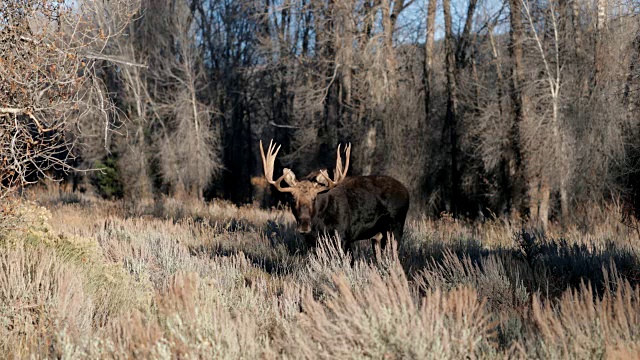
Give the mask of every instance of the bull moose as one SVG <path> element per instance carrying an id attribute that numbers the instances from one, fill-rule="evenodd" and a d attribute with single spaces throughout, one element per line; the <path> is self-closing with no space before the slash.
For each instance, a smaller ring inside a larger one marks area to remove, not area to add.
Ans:
<path id="1" fill-rule="evenodd" d="M 349 166 L 351 144 L 345 147 L 345 166 L 343 167 L 341 156 L 341 145 L 338 146 L 336 163 L 333 180 L 325 169 L 313 172 L 299 181 L 292 170 L 285 168 L 282 176 L 273 181 L 274 165 L 280 147 L 271 140 L 266 156 L 260 140 L 260 148 L 266 181 L 281 192 L 291 193 L 294 199 L 292 210 L 297 223 L 297 231 L 304 236 L 306 243 L 310 246 L 315 246 L 319 233 L 339 234 L 345 252 L 350 251 L 352 243 L 359 240 L 371 239 L 374 253 L 377 245 L 382 249 L 386 247 L 388 233 L 392 233 L 398 241 L 402 236 L 406 217 L 410 201 L 408 191 L 404 185 L 394 178 L 387 176 L 346 176 Z M 288 186 L 282 186 L 283 179 Z"/>

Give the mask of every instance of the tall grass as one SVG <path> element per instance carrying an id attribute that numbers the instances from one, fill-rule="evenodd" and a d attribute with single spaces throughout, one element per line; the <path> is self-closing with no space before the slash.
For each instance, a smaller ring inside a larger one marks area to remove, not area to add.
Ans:
<path id="1" fill-rule="evenodd" d="M 49 190 L 32 195 L 45 208 L 29 200 L 13 200 L 4 206 L 0 227 L 0 351 L 12 358 L 215 358 L 231 359 L 276 358 L 385 358 L 614 358 L 639 356 L 640 346 L 640 269 L 636 233 L 615 223 L 615 207 L 602 212 L 593 226 L 552 227 L 546 234 L 513 220 L 495 219 L 476 224 L 445 217 L 441 220 L 409 219 L 406 234 L 376 258 L 368 242 L 361 243 L 354 253 L 344 253 L 338 238 L 322 237 L 317 247 L 309 250 L 297 239 L 291 215 L 284 209 L 268 211 L 222 203 L 187 203 L 169 199 L 130 204 Z"/>

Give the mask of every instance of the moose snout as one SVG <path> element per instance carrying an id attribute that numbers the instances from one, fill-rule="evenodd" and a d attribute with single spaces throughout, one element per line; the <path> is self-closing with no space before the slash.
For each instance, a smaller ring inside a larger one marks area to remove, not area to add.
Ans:
<path id="1" fill-rule="evenodd" d="M 310 219 L 303 218 L 302 217 L 298 223 L 298 232 L 301 234 L 307 234 L 311 232 L 311 230 Z"/>
<path id="2" fill-rule="evenodd" d="M 299 233 L 303 235 L 309 234 L 311 231 L 310 232 L 310 227 L 299 227 L 298 230 Z"/>

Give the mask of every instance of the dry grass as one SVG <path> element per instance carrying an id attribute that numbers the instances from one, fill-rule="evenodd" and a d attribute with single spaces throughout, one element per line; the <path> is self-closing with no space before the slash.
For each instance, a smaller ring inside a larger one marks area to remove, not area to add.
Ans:
<path id="1" fill-rule="evenodd" d="M 546 234 L 513 221 L 498 219 L 474 224 L 445 217 L 439 220 L 410 219 L 405 237 L 398 242 L 396 252 L 388 248 L 376 263 L 367 241 L 355 252 L 355 265 L 333 238 L 321 238 L 317 249 L 308 249 L 296 238 L 292 215 L 285 210 L 266 211 L 219 202 L 204 204 L 165 199 L 134 204 L 106 202 L 90 196 L 65 193 L 54 189 L 28 195 L 46 208 L 28 200 L 12 201 L 3 207 L 0 228 L 0 351 L 15 358 L 329 358 L 614 358 L 639 356 L 640 348 L 640 268 L 636 233 L 617 223 L 617 208 L 603 210 L 591 226 L 552 227 Z"/>

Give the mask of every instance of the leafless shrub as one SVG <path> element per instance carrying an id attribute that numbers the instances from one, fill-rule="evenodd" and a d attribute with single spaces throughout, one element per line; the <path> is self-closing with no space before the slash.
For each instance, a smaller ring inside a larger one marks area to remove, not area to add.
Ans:
<path id="1" fill-rule="evenodd" d="M 548 232 L 520 231 L 517 226 L 501 220 L 489 220 L 481 225 L 449 217 L 408 222 L 407 233 L 396 252 L 390 245 L 376 262 L 356 257 L 354 266 L 336 238 L 324 237 L 314 252 L 288 252 L 283 246 L 291 216 L 223 203 L 182 202 L 166 198 L 162 206 L 136 204 L 134 212 L 122 202 L 110 202 L 84 194 L 80 203 L 67 204 L 51 199 L 61 192 L 42 189 L 41 198 L 54 205 L 50 211 L 27 202 L 15 201 L 0 220 L 0 305 L 4 310 L 0 319 L 17 325 L 0 329 L 6 340 L 0 341 L 5 350 L 23 357 L 169 357 L 173 356 L 294 358 L 413 357 L 557 357 L 624 356 L 636 353 L 638 255 L 628 243 L 634 232 L 624 233 L 606 218 L 590 232 L 550 224 Z M 264 235 L 265 230 L 276 232 L 271 238 Z"/>
<path id="2" fill-rule="evenodd" d="M 46 348 L 45 343 L 55 336 L 56 332 L 63 329 L 72 336 L 78 336 L 92 330 L 92 316 L 95 310 L 94 299 L 86 293 L 82 279 L 76 275 L 78 268 L 65 262 L 50 249 L 41 246 L 34 249 L 23 246 L 3 250 L 0 256 L 0 265 L 4 270 L 0 275 L 0 308 L 2 308 L 0 349 L 7 354 L 11 353 L 15 356 L 27 356 L 28 353 L 17 354 L 13 351 L 23 351 L 29 348 Z M 15 347 L 19 343 L 23 344 L 23 348 Z"/>
<path id="3" fill-rule="evenodd" d="M 640 290 L 621 278 L 613 278 L 618 285 L 615 291 L 607 291 L 602 297 L 595 294 L 590 284 L 583 284 L 577 289 L 567 291 L 557 305 L 553 305 L 549 302 L 541 301 L 540 296 L 534 296 L 532 306 L 534 318 L 542 336 L 539 344 L 532 344 L 541 356 L 586 358 L 601 357 L 617 357 L 623 355 L 638 354 L 638 345 L 640 313 Z"/>
<path id="4" fill-rule="evenodd" d="M 49 177 L 51 170 L 70 169 L 69 159 L 73 157 L 83 123 L 101 121 L 105 142 L 112 128 L 113 105 L 105 93 L 105 89 L 96 73 L 98 60 L 119 61 L 118 57 L 112 57 L 104 52 L 105 47 L 112 38 L 119 36 L 137 8 L 137 1 L 121 0 L 106 4 L 96 1 L 86 1 L 76 8 L 73 4 L 33 0 L 4 2 L 0 7 L 4 19 L 0 27 L 0 48 L 3 55 L 0 74 L 3 80 L 0 84 L 0 154 L 0 195 L 4 196 L 11 188 L 33 182 L 39 177 Z"/>
<path id="5" fill-rule="evenodd" d="M 354 261 L 352 252 L 347 252 L 343 246 L 339 237 L 326 234 L 318 239 L 318 243 L 306 260 L 305 268 L 300 275 L 300 281 L 310 286 L 316 297 L 324 297 L 328 289 L 335 290 L 334 277 L 338 274 L 342 274 L 351 287 L 362 287 L 367 281 L 368 274 L 372 271 L 376 271 L 375 267 L 363 261 Z M 391 245 L 385 249 L 385 255 L 389 256 Z"/>
<path id="6" fill-rule="evenodd" d="M 430 263 L 423 271 L 416 276 L 416 281 L 424 292 L 434 288 L 449 289 L 464 286 L 477 289 L 479 297 L 487 299 L 488 306 L 498 312 L 520 307 L 526 305 L 530 296 L 529 289 L 525 286 L 524 279 L 532 276 L 529 270 L 515 259 L 498 255 L 491 255 L 475 263 L 468 255 L 461 258 L 447 250 L 442 261 Z M 527 285 L 531 282 L 527 278 Z"/>
<path id="7" fill-rule="evenodd" d="M 154 134 L 154 145 L 163 180 L 178 194 L 186 194 L 201 199 L 204 189 L 222 168 L 220 161 L 220 149 L 218 129 L 212 121 L 215 109 L 201 96 L 206 92 L 207 84 L 201 52 L 198 48 L 192 14 L 187 3 L 182 1 L 147 4 L 151 12 L 145 22 L 148 40 L 154 42 L 156 49 L 145 49 L 154 64 L 148 75 L 149 79 L 156 87 L 150 90 L 154 106 L 151 112 L 142 116 L 154 117 L 160 124 L 160 128 Z"/>
<path id="8" fill-rule="evenodd" d="M 474 357 L 491 348 L 492 328 L 481 301 L 472 289 L 459 289 L 446 293 L 438 289 L 429 293 L 417 303 L 413 299 L 408 283 L 401 272 L 392 271 L 388 277 L 382 277 L 376 272 L 370 272 L 368 285 L 358 289 L 353 289 L 344 275 L 337 275 L 334 279 L 337 290 L 330 292 L 325 302 L 317 302 L 309 293 L 302 301 L 303 310 L 298 324 L 299 330 L 290 335 L 292 339 L 290 351 L 305 357 L 324 358 L 355 358 L 364 357 L 385 358 L 432 358 L 444 356 L 459 357 Z"/>

